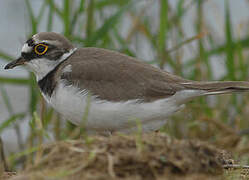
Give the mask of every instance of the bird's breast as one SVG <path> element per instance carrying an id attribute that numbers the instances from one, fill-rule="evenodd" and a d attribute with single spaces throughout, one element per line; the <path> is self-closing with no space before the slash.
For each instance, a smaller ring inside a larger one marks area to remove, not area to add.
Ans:
<path id="1" fill-rule="evenodd" d="M 77 125 L 80 125 L 85 118 L 86 120 L 86 128 L 91 131 L 126 131 L 139 122 L 147 129 L 151 130 L 158 128 L 159 124 L 161 126 L 167 117 L 172 114 L 180 108 L 174 104 L 173 105 L 169 99 L 164 99 L 146 103 L 142 103 L 137 100 L 133 100 L 122 102 L 112 102 L 103 100 L 99 100 L 97 96 L 93 96 L 89 97 L 89 93 L 87 89 L 82 90 L 72 85 L 65 85 L 68 84 L 65 80 L 60 80 L 57 85 L 51 96 L 44 94 L 43 95 L 48 103 L 57 111 L 61 114 L 68 120 Z"/>

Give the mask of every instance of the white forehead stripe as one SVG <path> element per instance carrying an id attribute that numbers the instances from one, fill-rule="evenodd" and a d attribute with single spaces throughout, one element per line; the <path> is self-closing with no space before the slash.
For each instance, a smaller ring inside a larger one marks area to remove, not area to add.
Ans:
<path id="1" fill-rule="evenodd" d="M 37 34 L 36 34 L 32 36 L 32 38 L 36 45 L 37 44 L 42 43 L 46 43 L 57 46 L 57 45 L 61 45 L 60 44 L 57 40 L 39 40 Z"/>
<path id="2" fill-rule="evenodd" d="M 49 40 L 44 40 L 40 41 L 40 42 L 49 44 L 57 46 L 57 45 L 61 45 L 60 44 L 58 41 L 54 40 L 55 41 Z"/>
<path id="3" fill-rule="evenodd" d="M 32 36 L 32 38 L 35 43 L 36 44 L 40 43 L 39 39 L 37 38 L 37 34 L 36 34 Z"/>
<path id="4" fill-rule="evenodd" d="M 29 44 L 25 43 L 22 48 L 21 52 L 27 53 L 32 51 L 32 47 L 31 47 L 27 45 Z"/>

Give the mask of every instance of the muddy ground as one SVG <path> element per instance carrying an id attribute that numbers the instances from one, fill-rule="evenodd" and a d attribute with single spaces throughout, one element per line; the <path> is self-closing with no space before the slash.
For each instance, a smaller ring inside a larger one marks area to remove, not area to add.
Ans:
<path id="1" fill-rule="evenodd" d="M 213 146 L 203 142 L 188 140 L 177 140 L 160 133 L 151 133 L 153 134 L 135 135 L 113 135 L 109 137 L 98 136 L 80 140 L 63 141 L 50 144 L 43 145 L 40 151 L 36 153 L 33 165 L 26 168 L 26 170 L 19 172 L 15 175 L 1 179 L 22 180 L 44 180 L 51 179 L 78 180 L 82 179 L 87 180 L 107 180 L 111 179 L 134 180 L 140 180 L 168 179 L 172 180 L 176 179 L 203 180 L 210 179 L 214 180 L 223 179 L 236 179 L 238 178 L 247 179 L 246 170 L 226 170 L 223 166 L 229 166 L 237 163 L 230 154 L 223 150 L 218 149 Z"/>

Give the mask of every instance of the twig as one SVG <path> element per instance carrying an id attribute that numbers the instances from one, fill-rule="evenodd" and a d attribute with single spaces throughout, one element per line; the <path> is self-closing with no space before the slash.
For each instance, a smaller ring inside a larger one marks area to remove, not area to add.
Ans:
<path id="1" fill-rule="evenodd" d="M 239 135 L 242 135 L 240 136 L 245 135 L 249 134 L 249 127 L 248 129 L 244 129 L 239 131 Z"/>
<path id="2" fill-rule="evenodd" d="M 107 155 L 108 161 L 108 171 L 110 175 L 112 178 L 116 178 L 116 175 L 114 169 L 114 163 L 113 156 L 112 155 L 108 153 Z"/>
<path id="3" fill-rule="evenodd" d="M 216 120 L 216 119 L 204 117 L 201 119 L 206 122 L 209 122 L 215 125 L 217 128 L 222 130 L 228 134 L 238 135 L 238 133 L 236 132 L 237 131 L 224 124 L 219 121 Z"/>
<path id="4" fill-rule="evenodd" d="M 0 138 L 0 155 L 1 167 L 3 164 L 4 171 L 9 171 L 9 169 L 6 161 L 3 147 L 3 143 L 1 137 Z"/>
<path id="5" fill-rule="evenodd" d="M 205 31 L 203 32 L 202 32 L 192 37 L 187 39 L 173 47 L 167 50 L 166 49 L 167 53 L 171 53 L 171 52 L 175 51 L 180 48 L 184 45 L 189 43 L 195 40 L 200 39 L 207 35 L 209 33 Z"/>
<path id="6" fill-rule="evenodd" d="M 223 168 L 226 169 L 248 169 L 249 171 L 249 165 L 245 165 L 233 164 L 229 164 L 227 165 L 223 165 Z"/>

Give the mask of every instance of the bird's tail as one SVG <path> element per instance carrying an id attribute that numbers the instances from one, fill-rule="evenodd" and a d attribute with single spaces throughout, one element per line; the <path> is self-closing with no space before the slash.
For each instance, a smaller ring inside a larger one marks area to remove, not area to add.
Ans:
<path id="1" fill-rule="evenodd" d="M 181 83 L 186 89 L 190 89 L 203 90 L 203 94 L 201 95 L 208 95 L 223 94 L 235 92 L 238 92 L 249 91 L 249 82 L 241 81 L 217 81 L 199 82 L 193 81 L 191 82 Z"/>
<path id="2" fill-rule="evenodd" d="M 212 81 L 205 82 L 189 81 L 188 82 L 184 82 L 180 83 L 184 88 L 184 90 L 180 92 L 179 93 L 179 98 L 177 98 L 177 102 L 180 104 L 184 103 L 196 97 L 200 96 L 213 95 L 222 94 L 226 94 L 236 92 L 242 92 L 249 91 L 249 82 L 241 81 Z"/>

